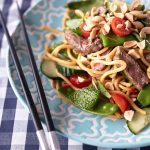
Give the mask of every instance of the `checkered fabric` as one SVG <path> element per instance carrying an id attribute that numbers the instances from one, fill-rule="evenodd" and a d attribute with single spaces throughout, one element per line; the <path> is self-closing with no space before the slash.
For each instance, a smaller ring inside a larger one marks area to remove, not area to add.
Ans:
<path id="1" fill-rule="evenodd" d="M 6 66 L 6 57 L 8 45 L 2 29 L 0 25 L 0 150 L 38 150 L 40 149 L 38 140 L 36 135 L 34 126 L 32 120 L 32 119 L 29 114 L 23 107 L 14 94 L 10 84 L 8 80 Z M 0 7 L 3 12 L 5 16 L 6 21 L 11 34 L 13 32 L 16 26 L 17 14 L 15 10 L 16 10 L 16 5 L 15 7 L 14 2 L 15 0 L 0 0 Z M 59 136 L 61 147 L 62 150 L 113 150 L 110 148 L 105 149 L 103 148 L 99 148 L 92 146 L 86 145 L 61 136 Z M 21 7 L 22 13 L 23 13 L 30 7 L 36 3 L 36 1 L 28 0 L 18 0 L 19 4 Z M 145 148 L 141 148 L 141 150 L 150 150 L 150 146 Z M 129 149 L 132 150 L 140 150 L 140 148 L 135 148 L 133 149 Z"/>

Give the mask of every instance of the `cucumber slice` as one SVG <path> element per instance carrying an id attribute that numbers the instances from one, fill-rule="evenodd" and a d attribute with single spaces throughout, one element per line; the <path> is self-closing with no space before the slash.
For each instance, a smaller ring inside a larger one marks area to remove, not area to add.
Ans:
<path id="1" fill-rule="evenodd" d="M 58 77 L 56 73 L 57 68 L 56 67 L 56 63 L 52 62 L 53 61 L 43 60 L 41 63 L 41 64 L 40 68 L 42 73 L 49 78 L 53 79 L 57 79 Z"/>
<path id="2" fill-rule="evenodd" d="M 145 109 L 142 109 L 146 111 L 146 115 L 142 115 L 142 114 L 136 111 L 133 117 L 132 121 L 127 121 L 127 125 L 129 129 L 133 134 L 137 134 L 145 128 L 150 124 L 150 108 L 143 108 Z"/>
<path id="3" fill-rule="evenodd" d="M 41 64 L 41 72 L 46 76 L 51 79 L 59 79 L 59 77 L 57 75 L 56 70 L 62 74 L 67 77 L 68 76 L 70 76 L 75 74 L 79 75 L 77 74 L 83 74 L 86 72 L 82 70 L 77 70 L 68 68 L 55 63 L 55 62 L 47 60 L 43 60 Z"/>

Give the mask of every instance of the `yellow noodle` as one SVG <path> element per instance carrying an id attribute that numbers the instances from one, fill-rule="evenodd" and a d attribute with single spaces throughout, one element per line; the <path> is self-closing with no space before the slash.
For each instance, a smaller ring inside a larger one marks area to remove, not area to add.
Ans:
<path id="1" fill-rule="evenodd" d="M 47 30 L 47 31 L 51 32 L 62 35 L 64 36 L 64 32 L 61 31 L 57 29 L 49 27 L 49 26 L 44 25 L 44 26 L 39 27 L 43 30 Z"/>
<path id="2" fill-rule="evenodd" d="M 63 60 L 48 53 L 45 55 L 50 58 L 49 59 L 53 61 L 58 63 L 59 64 L 66 66 L 71 66 L 76 65 L 76 62 L 71 61 Z"/>
<path id="3" fill-rule="evenodd" d="M 66 44 L 62 44 L 58 46 L 52 51 L 52 53 L 51 54 L 55 56 L 58 56 L 58 53 L 62 50 L 66 49 L 70 49 L 72 47 Z"/>
<path id="4" fill-rule="evenodd" d="M 109 75 L 119 72 L 123 71 L 126 67 L 126 63 L 124 61 L 120 60 L 116 60 L 109 62 L 101 60 L 97 60 L 99 61 L 94 61 L 98 63 L 98 62 L 106 65 L 112 65 L 117 64 L 122 66 L 116 69 L 110 70 L 104 73 L 101 77 L 101 82 L 103 83 L 105 78 Z"/>
<path id="5" fill-rule="evenodd" d="M 131 87 L 132 85 L 133 84 L 126 82 L 122 81 L 119 83 L 127 87 Z"/>
<path id="6" fill-rule="evenodd" d="M 77 88 L 64 76 L 56 70 L 56 72 L 57 76 L 61 78 L 68 84 L 75 90 L 78 90 L 78 88 Z"/>
<path id="7" fill-rule="evenodd" d="M 80 61 L 81 55 L 80 53 L 78 56 L 77 63 L 80 67 L 82 70 L 86 71 L 90 74 L 95 77 L 97 77 L 97 75 L 101 75 L 102 74 L 107 70 L 109 70 L 107 67 L 105 70 L 101 71 L 96 71 L 92 69 L 87 67 Z"/>
<path id="8" fill-rule="evenodd" d="M 113 58 L 115 55 L 118 47 L 116 47 L 107 55 L 106 60 L 108 61 L 113 60 Z"/>
<path id="9" fill-rule="evenodd" d="M 119 84 L 119 86 L 123 91 L 127 91 L 131 88 L 127 87 L 126 87 L 121 84 Z"/>
<path id="10" fill-rule="evenodd" d="M 110 78 L 116 78 L 114 77 L 118 74 L 116 73 L 109 75 Z M 117 66 L 115 65 L 114 64 L 113 69 L 117 69 Z"/>
<path id="11" fill-rule="evenodd" d="M 88 55 L 89 60 L 90 59 L 94 59 L 94 61 L 97 57 L 98 59 L 102 56 L 98 56 L 106 52 L 109 48 L 107 47 L 105 48 L 103 48 L 103 49 L 99 51 Z"/>
<path id="12" fill-rule="evenodd" d="M 122 76 L 121 76 L 116 79 L 114 79 L 114 85 L 116 90 L 120 90 L 119 86 L 119 82 L 123 79 L 125 78 Z"/>
<path id="13" fill-rule="evenodd" d="M 83 11 L 76 9 L 75 12 L 76 15 L 82 18 L 84 18 L 84 14 Z"/>
<path id="14" fill-rule="evenodd" d="M 72 49 L 67 49 L 67 52 L 68 56 L 72 61 L 77 62 L 77 59 L 72 55 L 71 50 Z"/>

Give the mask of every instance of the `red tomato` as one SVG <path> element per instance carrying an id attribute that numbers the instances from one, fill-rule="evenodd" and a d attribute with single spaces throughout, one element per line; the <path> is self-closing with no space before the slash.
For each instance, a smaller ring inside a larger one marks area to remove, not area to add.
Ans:
<path id="1" fill-rule="evenodd" d="M 124 37 L 122 36 L 127 36 L 128 35 L 132 32 L 132 28 L 126 28 L 125 22 L 127 21 L 124 19 L 120 19 L 122 18 L 115 17 L 112 21 L 111 26 L 112 30 L 116 35 L 120 36 Z M 120 28 L 117 28 L 117 25 L 119 24 L 124 25 Z"/>
<path id="2" fill-rule="evenodd" d="M 67 78 L 69 79 L 69 80 L 75 87 L 80 88 L 86 87 L 90 85 L 92 82 L 92 77 L 90 75 L 86 74 L 80 76 L 78 75 L 73 75 Z M 62 86 L 63 88 L 67 88 L 71 86 L 66 83 L 63 83 Z M 79 77 L 83 78 L 83 81 L 81 81 L 83 82 L 79 81 Z"/>
<path id="3" fill-rule="evenodd" d="M 137 94 L 138 92 L 139 91 L 135 88 L 132 88 L 129 90 L 129 94 Z"/>
<path id="4" fill-rule="evenodd" d="M 69 80 L 75 87 L 80 88 L 86 87 L 90 85 L 92 82 L 92 77 L 90 75 L 86 74 L 80 76 L 76 75 L 73 75 L 69 77 Z M 83 82 L 79 81 L 79 77 L 83 78 L 83 81 L 81 81 Z"/>
<path id="5" fill-rule="evenodd" d="M 123 96 L 125 95 L 120 92 L 112 92 L 111 97 L 112 95 L 112 98 L 116 104 L 117 104 L 121 111 L 121 112 L 125 113 L 124 112 L 129 109 L 129 105 L 130 105 L 126 97 L 127 96 Z"/>
<path id="6" fill-rule="evenodd" d="M 90 32 L 92 31 L 86 31 L 84 30 L 84 26 L 86 26 L 86 23 L 85 22 L 81 24 L 80 27 L 82 33 L 82 37 L 87 38 L 90 36 Z"/>

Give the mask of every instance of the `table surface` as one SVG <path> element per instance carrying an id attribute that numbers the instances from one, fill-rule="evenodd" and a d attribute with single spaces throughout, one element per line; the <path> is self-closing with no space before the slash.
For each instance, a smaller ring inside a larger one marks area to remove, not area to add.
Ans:
<path id="1" fill-rule="evenodd" d="M 6 58 L 8 45 L 2 29 L 0 25 L 0 150 L 38 150 L 40 149 L 34 126 L 32 120 L 32 119 L 27 111 L 25 110 L 21 104 L 17 99 L 14 93 L 8 80 L 6 66 Z M 15 0 L 0 0 L 0 7 L 2 10 L 5 16 L 5 18 L 11 33 L 14 31 L 16 23 L 17 17 L 16 11 L 16 7 L 14 3 Z M 113 150 L 110 148 L 105 149 L 103 148 L 99 148 L 92 146 L 86 145 L 61 136 L 59 136 L 59 140 L 61 145 L 61 149 L 64 150 Z M 18 0 L 19 3 L 21 7 L 21 9 L 23 13 L 30 7 L 36 3 L 36 0 Z M 150 147 L 144 147 L 146 148 L 141 148 L 141 150 L 150 150 Z M 133 149 L 129 149 L 132 150 L 140 150 L 140 148 L 135 148 Z"/>

